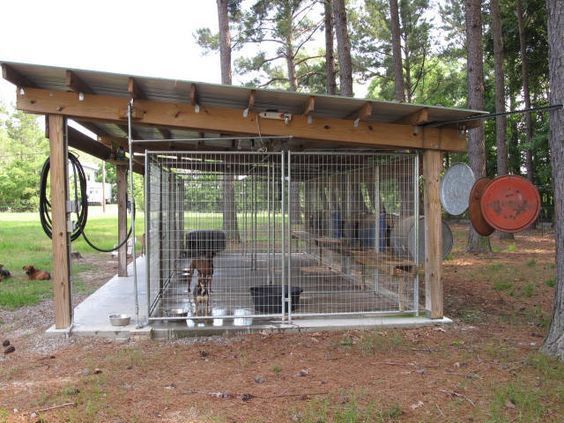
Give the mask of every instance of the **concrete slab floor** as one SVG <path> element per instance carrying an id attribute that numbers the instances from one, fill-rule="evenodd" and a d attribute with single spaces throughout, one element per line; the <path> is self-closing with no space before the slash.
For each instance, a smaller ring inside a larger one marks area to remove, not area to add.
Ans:
<path id="1" fill-rule="evenodd" d="M 123 340 L 127 339 L 144 338 L 167 339 L 190 336 L 203 336 L 265 332 L 289 332 L 356 329 L 364 329 L 380 327 L 416 327 L 449 324 L 453 322 L 449 318 L 437 319 L 430 319 L 424 316 L 404 316 L 326 317 L 293 319 L 291 323 L 277 320 L 257 320 L 252 324 L 241 326 L 218 324 L 221 319 L 210 318 L 205 324 L 195 324 L 193 320 L 169 322 L 154 322 L 148 325 L 145 277 L 145 257 L 138 257 L 136 262 L 138 278 L 139 308 L 139 322 L 136 321 L 135 293 L 133 276 L 123 277 L 115 276 L 86 299 L 74 309 L 73 324 L 70 328 L 62 329 L 48 328 L 47 334 L 53 336 L 98 336 Z M 132 317 L 128 326 L 111 326 L 109 319 L 109 314 L 127 314 Z M 130 276 L 133 272 L 132 262 L 127 269 Z M 228 321 L 233 319 L 222 319 Z"/>

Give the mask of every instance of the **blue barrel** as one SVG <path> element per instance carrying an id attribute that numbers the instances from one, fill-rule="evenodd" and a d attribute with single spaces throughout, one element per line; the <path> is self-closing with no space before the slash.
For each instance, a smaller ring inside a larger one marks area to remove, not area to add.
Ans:
<path id="1" fill-rule="evenodd" d="M 338 211 L 334 211 L 331 213 L 330 230 L 331 236 L 334 238 L 343 238 L 344 222 L 340 212 Z"/>
<path id="2" fill-rule="evenodd" d="M 375 248 L 376 228 L 376 223 L 374 218 L 370 220 L 365 220 L 361 227 L 359 231 L 359 243 L 361 247 L 366 248 Z M 386 223 L 386 213 L 380 213 L 379 220 L 379 239 L 378 243 L 379 251 L 384 251 L 387 245 L 386 238 L 387 234 L 386 233 L 387 228 Z"/>

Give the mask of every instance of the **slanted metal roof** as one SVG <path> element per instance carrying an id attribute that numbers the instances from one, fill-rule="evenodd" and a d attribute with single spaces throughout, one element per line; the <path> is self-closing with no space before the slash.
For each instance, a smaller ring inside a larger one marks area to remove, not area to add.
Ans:
<path id="1" fill-rule="evenodd" d="M 128 86 L 129 77 L 133 77 L 147 100 L 181 103 L 189 102 L 193 83 L 197 88 L 198 103 L 203 107 L 218 107 L 244 110 L 248 105 L 251 91 L 254 95 L 254 112 L 273 111 L 295 114 L 302 114 L 310 96 L 315 96 L 315 107 L 312 117 L 356 120 L 359 111 L 369 101 L 373 111 L 362 119 L 367 122 L 398 123 L 425 109 L 427 113 L 427 124 L 439 124 L 483 114 L 484 112 L 473 110 L 355 98 L 242 87 L 178 80 L 119 74 L 88 70 L 9 62 L 1 62 L 20 76 L 24 78 L 26 86 L 50 90 L 71 91 L 66 84 L 66 71 L 70 70 L 92 90 L 94 94 L 122 97 L 129 97 Z M 198 146 L 205 147 L 207 137 L 219 137 L 218 133 L 200 132 L 169 127 L 166 131 L 172 139 L 199 138 Z M 88 128 L 98 134 L 121 137 L 127 136 L 123 126 L 108 122 L 87 122 Z M 163 131 L 144 125 L 134 125 L 134 133 L 144 139 L 164 139 Z M 336 147 L 334 142 L 322 143 L 315 148 Z M 79 123 L 84 122 L 79 119 L 75 119 Z M 10 81 L 5 72 L 4 77 Z"/>
<path id="2" fill-rule="evenodd" d="M 367 122 L 396 122 L 424 108 L 428 109 L 430 122 L 441 122 L 460 119 L 485 112 L 473 110 L 365 99 L 315 94 L 310 94 L 205 83 L 192 81 L 165 79 L 49 66 L 30 64 L 2 62 L 24 76 L 38 88 L 68 91 L 65 81 L 65 70 L 71 70 L 97 94 L 128 97 L 128 78 L 133 76 L 149 100 L 179 102 L 186 102 L 192 84 L 196 84 L 200 104 L 204 106 L 214 106 L 246 109 L 251 90 L 255 90 L 255 111 L 276 110 L 296 114 L 303 113 L 306 101 L 311 95 L 315 95 L 315 116 L 345 119 L 349 118 L 354 119 L 354 114 L 367 100 L 373 103 L 373 111 Z"/>

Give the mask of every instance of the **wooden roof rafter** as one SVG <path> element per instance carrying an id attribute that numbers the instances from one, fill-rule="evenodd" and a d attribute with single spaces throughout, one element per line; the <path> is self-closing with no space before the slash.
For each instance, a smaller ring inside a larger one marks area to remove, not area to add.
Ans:
<path id="1" fill-rule="evenodd" d="M 396 123 L 401 124 L 407 124 L 413 126 L 419 126 L 425 124 L 429 122 L 429 112 L 428 108 L 423 108 L 402 118 L 396 121 Z"/>
<path id="2" fill-rule="evenodd" d="M 88 94 L 95 94 L 93 90 L 74 72 L 71 70 L 65 70 L 65 86 L 72 91 L 77 93 Z"/>
<path id="3" fill-rule="evenodd" d="M 173 138 L 171 130 L 167 128 L 162 127 L 158 127 L 157 129 L 163 138 L 164 139 L 171 139 Z"/>
<path id="4" fill-rule="evenodd" d="M 134 78 L 129 76 L 128 81 L 128 90 L 129 96 L 131 101 L 139 100 L 143 100 L 147 99 L 147 97 L 140 85 L 138 81 Z"/>
<path id="5" fill-rule="evenodd" d="M 246 118 L 248 117 L 249 113 L 253 111 L 255 103 L 256 90 L 251 90 L 249 94 L 247 107 L 243 112 L 243 117 Z"/>
<path id="6" fill-rule="evenodd" d="M 142 137 L 137 130 L 133 127 L 131 127 L 131 138 L 137 140 L 142 139 Z M 118 126 L 122 131 L 125 135 L 126 140 L 129 135 L 128 124 L 119 124 Z"/>
<path id="7" fill-rule="evenodd" d="M 370 118 L 372 114 L 373 108 L 372 102 L 368 101 L 363 104 L 363 106 L 353 115 L 354 117 L 353 125 L 356 129 L 359 125 L 360 121 L 366 121 Z"/>
<path id="8" fill-rule="evenodd" d="M 25 88 L 27 87 L 34 88 L 38 86 L 31 81 L 25 76 L 17 71 L 11 66 L 7 64 L 2 64 L 2 77 L 8 81 L 15 85 L 19 88 Z"/>
<path id="9" fill-rule="evenodd" d="M 190 85 L 190 89 L 189 96 L 190 103 L 194 108 L 195 113 L 199 113 L 200 111 L 200 105 L 198 91 L 197 87 L 195 83 L 191 83 Z"/>
<path id="10" fill-rule="evenodd" d="M 311 124 L 313 120 L 313 113 L 315 110 L 315 96 L 310 96 L 305 104 L 304 111 L 304 116 L 306 116 L 308 124 Z"/>

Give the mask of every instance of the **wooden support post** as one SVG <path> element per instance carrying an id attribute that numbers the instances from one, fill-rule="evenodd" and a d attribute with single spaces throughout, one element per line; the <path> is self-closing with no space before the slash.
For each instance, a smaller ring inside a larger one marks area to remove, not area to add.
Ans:
<path id="1" fill-rule="evenodd" d="M 441 277 L 442 255 L 442 238 L 441 207 L 439 198 L 440 182 L 439 182 L 442 163 L 441 151 L 428 150 L 423 153 L 423 171 L 425 182 L 424 209 L 425 211 L 425 284 L 426 310 L 429 317 L 433 319 L 438 319 L 443 317 L 443 286 Z"/>
<path id="2" fill-rule="evenodd" d="M 53 280 L 55 315 L 55 329 L 62 329 L 70 327 L 72 320 L 72 310 L 70 280 L 70 238 L 67 224 L 68 218 L 67 209 L 68 187 L 68 169 L 67 164 L 68 150 L 67 141 L 64 136 L 64 117 L 60 115 L 48 115 L 48 133 L 50 141 L 50 178 L 51 188 L 52 229 L 53 270 L 52 274 Z"/>
<path id="3" fill-rule="evenodd" d="M 122 243 L 127 236 L 127 167 L 123 165 L 116 165 L 116 171 L 118 194 L 117 198 L 118 202 L 118 242 Z M 126 243 L 118 249 L 118 276 L 123 277 L 128 276 L 127 269 L 127 243 Z"/>

